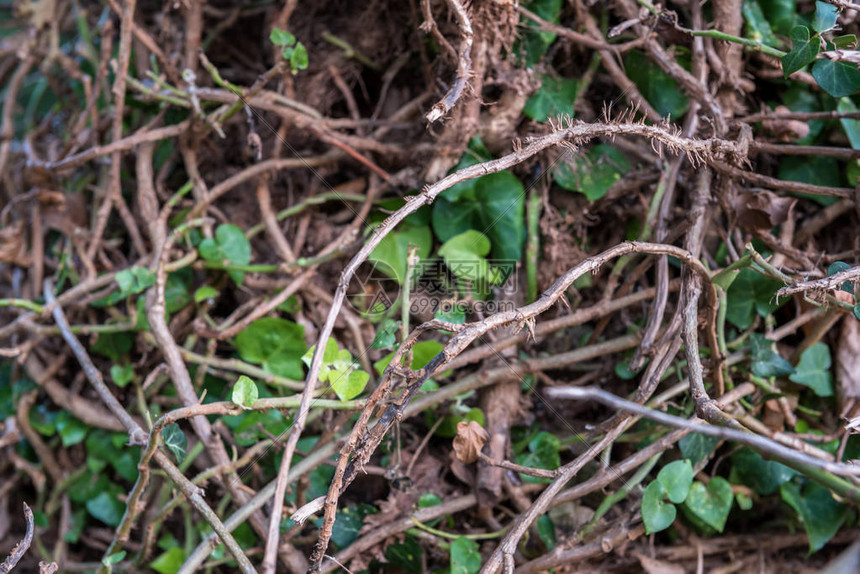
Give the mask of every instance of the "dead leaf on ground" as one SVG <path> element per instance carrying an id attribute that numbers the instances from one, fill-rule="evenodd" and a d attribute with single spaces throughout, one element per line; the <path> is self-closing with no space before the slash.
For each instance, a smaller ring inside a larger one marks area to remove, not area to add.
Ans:
<path id="1" fill-rule="evenodd" d="M 731 199 L 731 206 L 735 220 L 738 226 L 747 231 L 768 231 L 785 222 L 797 200 L 795 198 L 781 197 L 774 193 L 766 190 L 762 190 L 758 192 L 740 192 Z"/>
<path id="2" fill-rule="evenodd" d="M 842 319 L 842 327 L 836 352 L 836 389 L 839 400 L 841 416 L 848 418 L 855 417 L 860 413 L 860 321 L 849 315 Z"/>
<path id="3" fill-rule="evenodd" d="M 20 220 L 0 230 L 0 262 L 24 267 L 29 266 L 32 260 L 28 253 L 24 232 L 24 221 Z"/>
<path id="4" fill-rule="evenodd" d="M 651 558 L 641 554 L 636 553 L 635 555 L 643 569 L 648 574 L 684 574 L 685 570 L 680 566 L 663 561 Z"/>
<path id="5" fill-rule="evenodd" d="M 774 118 L 767 118 L 762 120 L 762 127 L 780 141 L 787 142 L 794 141 L 806 137 L 809 133 L 810 128 L 807 122 L 801 120 L 789 119 L 776 117 Z M 785 106 L 779 106 L 773 110 L 774 114 L 784 114 L 792 112 Z"/>
<path id="6" fill-rule="evenodd" d="M 457 435 L 453 440 L 453 448 L 457 459 L 466 464 L 477 461 L 480 453 L 489 438 L 487 431 L 478 423 L 474 421 L 460 421 L 457 425 Z"/>

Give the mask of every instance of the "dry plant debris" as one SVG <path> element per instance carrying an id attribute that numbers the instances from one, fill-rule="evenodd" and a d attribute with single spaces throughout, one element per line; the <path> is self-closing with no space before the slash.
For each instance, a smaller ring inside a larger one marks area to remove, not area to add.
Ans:
<path id="1" fill-rule="evenodd" d="M 430 0 L 360 3 L 337 0 L 246 3 L 224 0 L 158 3 L 41 0 L 0 5 L 0 554 L 0 570 L 162 572 L 492 572 L 820 570 L 850 561 L 860 512 L 860 321 L 860 82 L 857 7 L 838 0 L 729 0 L 722 2 Z"/>

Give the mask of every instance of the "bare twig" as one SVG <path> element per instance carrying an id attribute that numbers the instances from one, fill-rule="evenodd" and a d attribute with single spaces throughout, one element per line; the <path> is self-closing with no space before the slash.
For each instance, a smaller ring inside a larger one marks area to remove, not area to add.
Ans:
<path id="1" fill-rule="evenodd" d="M 445 0 L 450 9 L 454 13 L 459 28 L 461 41 L 457 59 L 458 64 L 456 77 L 451 87 L 446 94 L 426 115 L 427 122 L 432 123 L 440 119 L 454 107 L 465 89 L 471 70 L 471 53 L 474 35 L 469 17 L 466 9 L 460 0 Z"/>
<path id="2" fill-rule="evenodd" d="M 834 274 L 825 278 L 809 281 L 801 281 L 779 289 L 776 294 L 778 297 L 787 296 L 801 292 L 821 290 L 826 291 L 838 290 L 844 282 L 855 283 L 860 280 L 860 265 Z"/>
<path id="3" fill-rule="evenodd" d="M 0 566 L 0 573 L 7 573 L 14 569 L 17 564 L 29 548 L 32 542 L 34 534 L 34 516 L 32 511 L 25 501 L 23 504 L 26 523 L 26 530 L 24 538 L 13 548 L 9 555 Z"/>
<path id="4" fill-rule="evenodd" d="M 764 437 L 737 429 L 720 427 L 688 420 L 648 408 L 615 396 L 603 390 L 591 387 L 554 387 L 546 390 L 547 394 L 556 399 L 593 400 L 616 409 L 639 415 L 672 427 L 685 429 L 701 434 L 744 444 L 760 452 L 790 464 L 794 463 L 819 469 L 837 476 L 860 476 L 860 468 L 850 464 L 827 462 L 789 448 Z"/>

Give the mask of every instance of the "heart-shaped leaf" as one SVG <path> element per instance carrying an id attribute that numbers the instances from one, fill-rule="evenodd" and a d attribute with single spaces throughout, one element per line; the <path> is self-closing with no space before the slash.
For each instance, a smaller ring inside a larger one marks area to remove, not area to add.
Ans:
<path id="1" fill-rule="evenodd" d="M 662 483 L 658 480 L 655 480 L 644 489 L 641 507 L 641 512 L 647 535 L 667 529 L 674 521 L 676 517 L 677 511 L 676 507 L 672 504 L 665 501 L 666 491 Z"/>
<path id="2" fill-rule="evenodd" d="M 258 390 L 255 382 L 245 375 L 241 375 L 235 384 L 232 391 L 232 402 L 245 408 L 249 408 L 255 403 L 258 398 Z"/>
<path id="3" fill-rule="evenodd" d="M 657 479 L 664 487 L 668 498 L 671 502 L 678 504 L 683 502 L 686 498 L 689 492 L 693 479 L 692 466 L 689 460 L 678 460 L 665 465 L 658 474 Z"/>
<path id="4" fill-rule="evenodd" d="M 786 78 L 814 61 L 820 49 L 820 40 L 816 37 L 810 39 L 809 29 L 804 26 L 796 26 L 791 30 L 792 47 L 791 51 L 782 57 L 782 62 L 784 74 Z"/>
<path id="5" fill-rule="evenodd" d="M 834 392 L 833 378 L 830 370 L 831 364 L 831 357 L 829 347 L 824 343 L 819 342 L 803 352 L 795 372 L 789 377 L 791 381 L 811 388 L 817 396 L 826 397 L 833 396 Z"/>
<path id="6" fill-rule="evenodd" d="M 684 503 L 685 507 L 696 516 L 719 532 L 722 532 L 731 508 L 733 499 L 733 492 L 729 483 L 721 477 L 713 477 L 706 486 L 697 480 L 690 488 L 689 494 Z"/>

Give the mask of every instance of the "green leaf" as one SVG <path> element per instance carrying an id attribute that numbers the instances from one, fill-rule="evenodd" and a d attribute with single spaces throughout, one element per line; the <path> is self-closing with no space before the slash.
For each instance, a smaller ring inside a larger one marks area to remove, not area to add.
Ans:
<path id="1" fill-rule="evenodd" d="M 788 481 L 797 474 L 794 470 L 776 461 L 766 461 L 757 453 L 748 448 L 744 448 L 732 455 L 733 472 L 738 480 L 732 479 L 733 484 L 739 482 L 751 488 L 759 494 L 764 495 L 773 494 L 784 483 Z"/>
<path id="2" fill-rule="evenodd" d="M 202 241 L 198 247 L 200 255 L 206 260 L 211 262 L 241 265 L 247 265 L 251 259 L 251 249 L 250 244 L 243 231 L 238 226 L 230 224 L 220 224 L 216 230 L 215 238 L 209 238 Z M 228 270 L 228 273 L 237 285 L 241 285 L 244 275 L 244 271 Z"/>
<path id="3" fill-rule="evenodd" d="M 309 60 L 307 51 L 304 45 L 299 41 L 289 59 L 291 67 L 292 73 L 296 74 L 298 70 L 303 70 L 307 68 L 309 64 Z"/>
<path id="4" fill-rule="evenodd" d="M 853 311 L 853 313 L 855 317 L 859 320 L 860 320 L 860 303 L 858 303 L 854 306 Z"/>
<path id="5" fill-rule="evenodd" d="M 628 77 L 634 82 L 644 97 L 662 117 L 670 116 L 674 120 L 679 119 L 687 110 L 689 103 L 688 99 L 677 83 L 652 61 L 644 52 L 637 50 L 630 50 L 624 58 L 624 62 Z"/>
<path id="6" fill-rule="evenodd" d="M 378 271 L 395 280 L 398 284 L 402 285 L 405 279 L 407 268 L 407 257 L 409 245 L 412 244 L 418 247 L 417 255 L 421 261 L 425 260 L 429 257 L 433 241 L 431 230 L 427 225 L 418 227 L 407 227 L 387 234 L 371 253 L 368 258 Z"/>
<path id="7" fill-rule="evenodd" d="M 58 415 L 55 422 L 57 431 L 61 438 L 62 443 L 64 447 L 69 447 L 73 445 L 78 444 L 84 440 L 90 427 L 67 411 L 63 410 Z"/>
<path id="8" fill-rule="evenodd" d="M 828 266 L 827 275 L 832 276 L 836 274 L 847 270 L 851 268 L 851 266 L 845 262 L 841 261 L 837 261 Z M 853 295 L 854 292 L 851 281 L 844 281 L 840 287 L 841 290 Z"/>
<path id="9" fill-rule="evenodd" d="M 713 477 L 706 486 L 698 481 L 692 484 L 687 498 L 684 503 L 686 508 L 705 523 L 722 533 L 729 514 L 734 496 L 730 483 L 721 477 Z"/>
<path id="10" fill-rule="evenodd" d="M 557 468 L 561 465 L 559 452 L 560 446 L 560 440 L 554 435 L 545 431 L 541 431 L 534 436 L 528 443 L 528 451 L 517 456 L 517 463 L 521 465 L 540 469 L 553 470 Z M 549 482 L 549 479 L 542 479 L 521 474 L 522 480 L 529 483 L 538 483 Z"/>
<path id="11" fill-rule="evenodd" d="M 720 438 L 707 436 L 697 433 L 690 433 L 680 439 L 679 446 L 682 455 L 685 459 L 689 459 L 692 464 L 697 464 L 712 454 Z"/>
<path id="12" fill-rule="evenodd" d="M 755 0 L 745 0 L 742 6 L 742 13 L 747 26 L 747 30 L 746 37 L 766 44 L 775 47 L 779 46 L 779 40 L 775 37 L 770 23 L 765 16 L 760 3 Z"/>
<path id="13" fill-rule="evenodd" d="M 814 30 L 820 33 L 833 28 L 836 24 L 838 13 L 838 8 L 835 6 L 819 0 L 816 3 L 816 8 L 811 25 Z"/>
<path id="14" fill-rule="evenodd" d="M 339 350 L 336 340 L 330 336 L 326 344 L 321 364 L 324 365 L 331 365 L 337 358 Z M 316 347 L 316 345 L 312 345 L 301 358 L 302 362 L 309 368 L 310 368 Z"/>
<path id="15" fill-rule="evenodd" d="M 784 35 L 788 35 L 794 24 L 796 11 L 795 0 L 759 0 L 759 4 L 764 14 L 767 14 L 767 18 L 772 28 L 773 32 Z"/>
<path id="16" fill-rule="evenodd" d="M 837 158 L 818 156 L 812 156 L 803 158 L 782 158 L 779 165 L 778 174 L 780 179 L 823 186 L 839 187 L 842 183 L 841 172 Z M 798 197 L 804 197 L 825 206 L 835 203 L 839 199 L 834 197 L 797 193 Z"/>
<path id="17" fill-rule="evenodd" d="M 614 183 L 621 179 L 622 175 L 630 169 L 630 165 L 625 156 L 615 148 L 601 143 L 592 147 L 586 155 L 575 155 L 570 159 L 559 163 L 552 172 L 554 180 L 562 187 L 569 190 L 583 193 L 591 202 L 603 198 Z"/>
<path id="18" fill-rule="evenodd" d="M 275 317 L 266 317 L 253 322 L 236 336 L 236 345 L 241 358 L 246 361 L 262 365 L 264 369 L 278 375 L 293 379 L 301 379 L 304 375 L 301 359 L 307 348 L 303 338 L 304 334 L 304 328 L 296 323 Z"/>
<path id="19" fill-rule="evenodd" d="M 123 560 L 128 553 L 125 551 L 121 551 L 110 555 L 102 559 L 102 564 L 106 566 L 111 566 L 117 564 Z"/>
<path id="20" fill-rule="evenodd" d="M 676 507 L 672 504 L 665 501 L 666 493 L 664 486 L 659 480 L 654 480 L 647 486 L 643 492 L 641 507 L 641 512 L 647 535 L 664 530 L 670 526 L 675 520 L 677 513 Z"/>
<path id="21" fill-rule="evenodd" d="M 125 511 L 125 504 L 117 498 L 117 488 L 112 488 L 107 491 L 103 491 L 99 493 L 93 498 L 86 501 L 85 505 L 89 514 L 109 526 L 115 527 L 118 526 Z"/>
<path id="22" fill-rule="evenodd" d="M 829 490 L 813 481 L 808 481 L 802 492 L 795 483 L 785 483 L 780 488 L 782 499 L 792 507 L 798 514 L 808 535 L 810 553 L 818 552 L 833 537 L 847 517 L 848 513 L 845 505 L 836 501 Z"/>
<path id="23" fill-rule="evenodd" d="M 549 74 L 544 74 L 541 78 L 541 86 L 527 101 L 523 109 L 523 114 L 539 122 L 545 122 L 549 117 L 565 116 L 574 117 L 574 104 L 577 94 L 579 81 L 573 79 L 563 78 L 557 78 Z"/>
<path id="24" fill-rule="evenodd" d="M 514 53 L 520 55 L 520 65 L 531 68 L 538 64 L 556 38 L 556 34 L 549 32 L 541 32 L 537 23 L 523 16 L 519 22 L 522 29 L 521 35 L 514 48 Z M 562 0 L 535 0 L 531 2 L 524 2 L 523 6 L 547 21 L 558 23 Z"/>
<path id="25" fill-rule="evenodd" d="M 115 384 L 121 388 L 126 386 L 133 378 L 134 372 L 133 366 L 129 364 L 121 365 L 115 364 L 110 367 L 110 375 Z"/>
<path id="26" fill-rule="evenodd" d="M 180 569 L 186 558 L 185 552 L 177 546 L 170 548 L 149 564 L 150 567 L 161 574 L 176 574 Z"/>
<path id="27" fill-rule="evenodd" d="M 187 450 L 187 438 L 177 423 L 171 423 L 163 428 L 161 432 L 161 437 L 165 445 L 171 452 L 180 464 L 184 461 Z"/>
<path id="28" fill-rule="evenodd" d="M 97 338 L 95 343 L 91 346 L 91 350 L 110 359 L 115 362 L 120 362 L 123 357 L 131 350 L 134 340 L 134 336 L 128 332 L 120 332 L 116 333 L 100 333 Z"/>
<path id="29" fill-rule="evenodd" d="M 832 42 L 836 48 L 842 50 L 846 50 L 853 49 L 857 47 L 857 36 L 854 34 L 848 34 L 832 38 Z"/>
<path id="30" fill-rule="evenodd" d="M 424 367 L 436 356 L 443 350 L 444 346 L 439 341 L 430 340 L 428 341 L 422 341 L 415 344 L 412 349 L 412 360 L 410 368 L 414 370 L 420 369 Z M 392 352 L 374 363 L 374 369 L 381 375 L 395 354 Z"/>
<path id="31" fill-rule="evenodd" d="M 468 230 L 448 240 L 439 248 L 438 252 L 443 258 L 448 269 L 458 277 L 474 282 L 486 280 L 489 270 L 489 264 L 485 257 L 490 251 L 490 241 L 484 234 L 473 230 Z"/>
<path id="32" fill-rule="evenodd" d="M 422 560 L 423 550 L 420 544 L 416 541 L 414 537 L 407 535 L 403 541 L 399 543 L 389 545 L 385 550 L 385 558 L 387 562 L 396 567 L 400 571 L 408 573 L 413 573 L 422 572 Z"/>
<path id="33" fill-rule="evenodd" d="M 727 320 L 740 329 L 747 329 L 752 325 L 755 315 L 765 316 L 773 312 L 789 299 L 785 297 L 778 299 L 774 296 L 778 289 L 783 286 L 780 282 L 770 279 L 751 269 L 742 269 L 727 291 L 727 309 L 726 316 Z"/>
<path id="34" fill-rule="evenodd" d="M 663 485 L 666 495 L 671 502 L 678 504 L 683 502 L 686 498 L 689 492 L 693 480 L 692 465 L 688 459 L 674 461 L 664 466 L 659 472 L 656 479 Z"/>
<path id="35" fill-rule="evenodd" d="M 767 339 L 764 335 L 757 333 L 752 333 L 750 337 L 751 347 L 752 369 L 753 374 L 760 377 L 771 377 L 789 375 L 795 371 L 791 364 L 774 350 L 775 343 Z"/>
<path id="36" fill-rule="evenodd" d="M 788 378 L 794 382 L 809 387 L 817 396 L 824 397 L 833 396 L 834 392 L 833 379 L 830 371 L 831 363 L 831 357 L 829 348 L 825 343 L 819 342 L 803 352 L 795 372 Z"/>
<path id="37" fill-rule="evenodd" d="M 801 69 L 815 60 L 820 50 L 820 42 L 819 38 L 815 37 L 810 40 L 809 30 L 804 26 L 797 26 L 791 30 L 792 47 L 791 51 L 782 57 L 782 64 L 785 78 L 787 78 L 793 73 Z"/>
<path id="38" fill-rule="evenodd" d="M 274 27 L 270 34 L 270 40 L 274 45 L 279 46 L 287 46 L 292 45 L 297 41 L 294 35 L 289 33 L 284 30 Z"/>
<path id="39" fill-rule="evenodd" d="M 387 317 L 381 323 L 377 325 L 376 333 L 373 341 L 371 347 L 375 349 L 385 349 L 390 348 L 396 344 L 396 334 L 399 327 L 399 322 Z"/>
<path id="40" fill-rule="evenodd" d="M 450 574 L 475 574 L 480 570 L 481 564 L 481 557 L 477 542 L 470 540 L 466 537 L 460 536 L 450 544 Z"/>
<path id="41" fill-rule="evenodd" d="M 522 183 L 514 175 L 507 171 L 478 177 L 471 186 L 449 189 L 442 193 L 433 205 L 432 220 L 433 230 L 438 238 L 444 242 L 469 230 L 476 230 L 486 235 L 491 243 L 491 255 L 494 260 L 517 261 L 521 258 L 525 237 L 524 207 L 525 193 Z"/>
<path id="42" fill-rule="evenodd" d="M 213 287 L 206 285 L 208 286 L 203 286 L 197 289 L 194 294 L 194 299 L 195 303 L 200 303 L 207 300 L 217 298 L 219 294 L 218 290 Z"/>
<path id="43" fill-rule="evenodd" d="M 245 375 L 241 375 L 233 386 L 232 394 L 231 398 L 232 402 L 245 408 L 251 408 L 259 396 L 258 388 L 254 381 Z"/>
<path id="44" fill-rule="evenodd" d="M 369 379 L 369 374 L 362 370 L 351 370 L 347 371 L 338 371 L 339 376 L 329 382 L 340 400 L 344 401 L 349 400 L 361 394 L 364 390 Z"/>
<path id="45" fill-rule="evenodd" d="M 536 525 L 539 537 L 546 547 L 548 551 L 553 549 L 556 544 L 556 537 L 555 526 L 549 515 L 544 514 L 538 518 Z"/>
<path id="46" fill-rule="evenodd" d="M 860 71 L 855 64 L 851 64 L 843 62 L 837 62 L 825 59 L 821 59 L 816 61 L 812 68 L 812 74 L 817 83 L 829 94 L 835 98 L 839 98 L 852 95 L 860 90 Z"/>
<path id="47" fill-rule="evenodd" d="M 359 504 L 355 506 L 350 506 L 337 511 L 335 523 L 332 530 L 332 535 L 331 539 L 337 549 L 344 549 L 354 542 L 359 537 L 359 532 L 364 525 L 364 519 L 367 515 L 375 512 L 374 508 L 367 504 Z M 322 526 L 323 518 L 314 519 L 314 523 L 318 527 Z"/>

